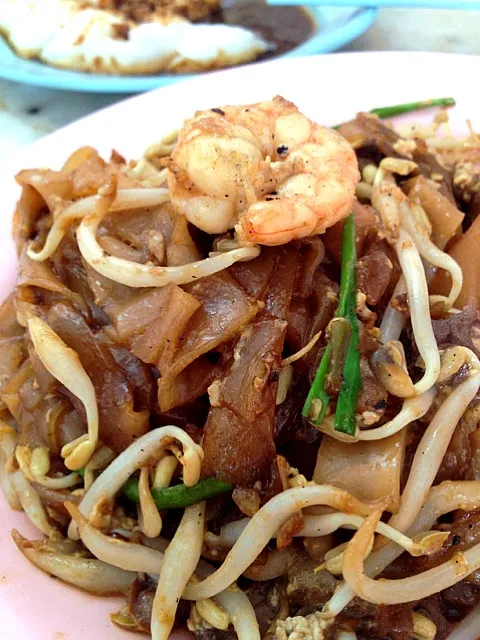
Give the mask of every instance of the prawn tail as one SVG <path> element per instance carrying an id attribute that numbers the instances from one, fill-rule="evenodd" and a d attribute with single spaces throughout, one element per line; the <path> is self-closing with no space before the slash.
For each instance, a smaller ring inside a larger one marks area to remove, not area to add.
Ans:
<path id="1" fill-rule="evenodd" d="M 287 198 L 279 198 L 271 201 L 260 201 L 251 206 L 241 215 L 235 228 L 239 241 L 243 244 L 256 243 L 268 246 L 275 246 L 287 243 L 291 241 L 312 235 L 317 225 L 318 221 L 316 213 L 303 203 Z"/>

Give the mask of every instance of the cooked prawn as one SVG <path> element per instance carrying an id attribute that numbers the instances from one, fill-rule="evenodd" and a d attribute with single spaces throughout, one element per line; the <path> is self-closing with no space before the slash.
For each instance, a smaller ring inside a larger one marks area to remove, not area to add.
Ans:
<path id="1" fill-rule="evenodd" d="M 192 224 L 209 233 L 222 233 L 235 227 L 240 242 L 268 245 L 284 244 L 294 239 L 321 233 L 350 213 L 359 176 L 356 157 L 349 143 L 335 131 L 316 124 L 300 113 L 295 105 L 280 97 L 276 97 L 271 101 L 243 106 L 230 106 L 198 112 L 193 119 L 186 122 L 168 162 L 169 173 L 168 180 L 172 203 Z"/>

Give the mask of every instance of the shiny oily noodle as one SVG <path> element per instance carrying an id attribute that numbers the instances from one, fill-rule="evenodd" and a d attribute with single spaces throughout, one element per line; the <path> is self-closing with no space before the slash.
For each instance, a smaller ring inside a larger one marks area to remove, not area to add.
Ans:
<path id="1" fill-rule="evenodd" d="M 186 625 L 198 640 L 347 640 L 444 640 L 450 636 L 471 638 L 480 593 L 479 264 L 480 196 L 479 141 L 474 131 L 465 139 L 450 138 L 447 112 L 441 108 L 430 126 L 395 130 L 375 114 L 362 113 L 333 131 L 311 121 L 283 97 L 252 105 L 219 107 L 191 115 L 180 130 L 151 145 L 139 161 L 127 161 L 114 151 L 108 162 L 89 146 L 74 151 L 60 171 L 25 169 L 16 176 L 22 190 L 13 219 L 19 261 L 17 286 L 0 310 L 0 482 L 11 508 L 22 510 L 40 532 L 36 541 L 11 532 L 19 551 L 42 571 L 96 595 L 125 595 L 125 606 L 111 618 L 116 625 L 166 640 L 176 626 Z"/>

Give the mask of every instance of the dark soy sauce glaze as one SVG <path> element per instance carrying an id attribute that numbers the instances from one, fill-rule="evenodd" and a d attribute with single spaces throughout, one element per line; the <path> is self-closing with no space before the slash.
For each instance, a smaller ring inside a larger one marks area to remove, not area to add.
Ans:
<path id="1" fill-rule="evenodd" d="M 272 44 L 274 48 L 259 57 L 258 60 L 264 60 L 292 50 L 310 38 L 315 30 L 315 24 L 310 14 L 303 7 L 269 6 L 261 0 L 226 0 L 222 5 L 220 11 L 210 17 L 208 23 L 221 23 L 246 27 L 260 35 L 268 42 Z"/>

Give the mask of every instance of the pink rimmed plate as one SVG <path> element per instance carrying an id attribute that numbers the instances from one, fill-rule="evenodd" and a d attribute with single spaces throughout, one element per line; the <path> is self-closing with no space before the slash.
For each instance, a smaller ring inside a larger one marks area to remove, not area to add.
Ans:
<path id="1" fill-rule="evenodd" d="M 262 100 L 280 94 L 296 103 L 309 116 L 321 123 L 333 125 L 351 117 L 358 111 L 380 106 L 437 97 L 454 96 L 458 102 L 451 119 L 454 131 L 465 134 L 467 117 L 480 129 L 480 99 L 473 83 L 480 73 L 480 58 L 456 54 L 410 53 L 376 53 L 342 54 L 277 61 L 211 74 L 173 85 L 131 99 L 87 117 L 34 143 L 0 165 L 2 212 L 0 219 L 0 297 L 5 299 L 15 282 L 15 253 L 11 238 L 11 217 L 19 191 L 12 177 L 21 168 L 42 167 L 59 168 L 68 155 L 79 146 L 92 145 L 108 156 L 113 147 L 128 157 L 138 157 L 144 148 L 181 124 L 182 120 L 197 109 Z M 122 600 L 91 597 L 41 573 L 26 561 L 16 549 L 10 537 L 11 528 L 17 528 L 26 538 L 40 537 L 23 515 L 11 511 L 0 494 L 0 639 L 5 640 L 121 640 L 136 637 L 114 627 L 107 615 L 119 609 Z M 431 120 L 431 111 L 414 115 L 416 120 Z M 467 636 L 461 640 L 474 640 Z"/>

